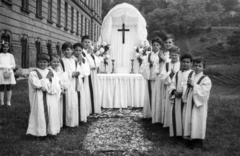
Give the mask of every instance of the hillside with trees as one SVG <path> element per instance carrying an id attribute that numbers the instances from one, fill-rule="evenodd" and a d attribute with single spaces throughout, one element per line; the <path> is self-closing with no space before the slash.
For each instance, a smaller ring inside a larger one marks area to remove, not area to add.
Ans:
<path id="1" fill-rule="evenodd" d="M 240 27 L 240 0 L 113 0 L 110 4 L 108 0 L 104 0 L 103 14 L 106 15 L 109 10 L 116 5 L 123 2 L 126 2 L 131 4 L 138 8 L 145 18 L 147 22 L 148 36 L 149 40 L 155 36 L 163 37 L 167 33 L 171 33 L 175 35 L 177 39 L 176 43 L 181 49 L 181 53 L 190 53 L 196 56 L 205 56 L 210 64 L 227 64 L 231 65 L 236 64 L 240 64 L 240 29 L 231 29 L 231 27 Z M 221 29 L 222 26 L 226 26 L 230 29 Z M 214 26 L 220 26 L 220 29 L 215 29 Z"/>

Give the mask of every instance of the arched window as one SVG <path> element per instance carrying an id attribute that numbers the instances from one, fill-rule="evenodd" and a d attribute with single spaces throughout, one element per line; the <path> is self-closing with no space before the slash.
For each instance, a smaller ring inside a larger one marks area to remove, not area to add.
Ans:
<path id="1" fill-rule="evenodd" d="M 38 60 L 37 59 L 37 55 L 41 53 L 42 51 L 41 39 L 39 38 L 38 37 L 35 43 L 36 47 L 36 65 Z"/>
<path id="2" fill-rule="evenodd" d="M 87 18 L 85 18 L 85 35 L 88 35 L 87 26 L 88 22 Z"/>
<path id="3" fill-rule="evenodd" d="M 56 47 L 57 54 L 61 57 L 61 45 L 58 41 Z"/>
<path id="4" fill-rule="evenodd" d="M 28 36 L 25 34 L 23 34 L 21 38 L 22 53 L 22 55 L 21 64 L 22 68 L 28 68 L 29 66 L 29 49 L 28 40 Z"/>
<path id="5" fill-rule="evenodd" d="M 79 12 L 77 10 L 77 19 L 76 22 L 77 20 L 76 28 L 77 26 L 76 31 L 76 35 L 79 35 Z"/>
<path id="6" fill-rule="evenodd" d="M 11 46 L 11 32 L 9 30 L 5 29 L 6 30 L 2 30 L 1 37 L 1 47 L 2 45 L 2 44 L 8 42 L 10 46 L 9 50 L 10 54 L 12 52 L 11 49 L 12 51 Z"/>
<path id="7" fill-rule="evenodd" d="M 88 23 L 88 35 L 91 35 L 91 21 L 89 19 L 87 23 Z"/>
<path id="8" fill-rule="evenodd" d="M 51 56 L 52 56 L 53 52 L 52 54 L 52 41 L 50 40 L 48 40 L 47 47 L 48 55 Z"/>

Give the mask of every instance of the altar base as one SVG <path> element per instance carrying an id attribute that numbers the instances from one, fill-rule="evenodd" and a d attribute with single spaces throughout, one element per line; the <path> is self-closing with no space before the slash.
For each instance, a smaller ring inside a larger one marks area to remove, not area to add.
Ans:
<path id="1" fill-rule="evenodd" d="M 100 97 L 101 102 L 101 106 L 104 108 L 118 108 L 137 107 L 143 107 L 144 103 L 145 87 L 147 82 L 146 81 L 142 76 L 141 74 L 98 74 L 98 76 L 100 83 L 101 99 Z"/>

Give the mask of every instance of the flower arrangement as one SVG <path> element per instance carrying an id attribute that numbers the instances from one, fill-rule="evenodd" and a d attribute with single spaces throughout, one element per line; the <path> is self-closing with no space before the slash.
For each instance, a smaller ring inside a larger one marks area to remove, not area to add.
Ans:
<path id="1" fill-rule="evenodd" d="M 108 62 L 107 61 L 110 57 L 109 52 L 110 54 L 110 44 L 108 44 L 105 42 L 104 42 L 100 45 L 98 45 L 98 47 L 96 51 L 95 50 L 95 55 L 103 57 L 104 65 L 108 65 Z"/>
<path id="2" fill-rule="evenodd" d="M 139 62 L 139 66 L 141 66 L 143 59 L 143 57 L 147 55 L 147 52 L 151 51 L 151 46 L 147 40 L 143 41 L 141 43 L 138 47 L 136 46 L 134 46 L 135 55 L 138 62 Z"/>

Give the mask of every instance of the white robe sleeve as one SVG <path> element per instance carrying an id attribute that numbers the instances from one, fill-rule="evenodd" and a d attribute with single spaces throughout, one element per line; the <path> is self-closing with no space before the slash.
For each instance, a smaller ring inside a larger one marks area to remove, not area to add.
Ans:
<path id="1" fill-rule="evenodd" d="M 104 59 L 102 58 L 104 57 L 94 55 L 96 64 L 96 67 L 99 67 L 101 65 L 101 61 L 102 63 Z"/>
<path id="2" fill-rule="evenodd" d="M 160 63 L 157 61 L 156 60 L 153 64 L 154 73 L 156 74 L 160 74 Z"/>
<path id="3" fill-rule="evenodd" d="M 60 79 L 60 85 L 63 90 L 67 90 L 70 86 L 70 78 L 68 74 L 69 73 L 63 72 L 59 72 L 58 75 Z"/>
<path id="4" fill-rule="evenodd" d="M 148 60 L 148 56 L 149 54 L 145 56 L 144 55 L 142 65 L 140 67 L 140 72 L 145 79 L 149 79 L 150 77 L 150 69 Z"/>
<path id="5" fill-rule="evenodd" d="M 83 77 L 89 76 L 91 72 L 89 63 L 87 59 L 85 57 L 84 60 L 85 58 L 85 63 L 82 63 L 81 65 Z"/>
<path id="6" fill-rule="evenodd" d="M 0 59 L 0 68 L 4 69 L 5 68 L 10 68 L 10 66 L 2 63 Z"/>
<path id="7" fill-rule="evenodd" d="M 34 71 L 32 72 L 30 72 L 29 79 L 29 81 L 33 88 L 36 89 L 44 91 L 46 91 L 50 94 L 55 94 L 59 91 L 57 90 L 61 87 L 56 86 L 59 85 L 54 78 L 53 76 L 52 81 L 53 82 L 48 81 L 50 80 L 46 78 L 39 79 L 39 78 L 36 72 Z"/>
<path id="8" fill-rule="evenodd" d="M 15 68 L 16 66 L 14 57 L 11 53 L 10 58 L 11 56 L 10 60 L 11 60 L 10 64 L 10 68 Z"/>
<path id="9" fill-rule="evenodd" d="M 212 88 L 211 80 L 207 77 L 205 78 L 204 78 L 200 84 L 194 84 L 193 91 L 193 99 L 196 107 L 199 107 L 203 105 L 208 100 L 210 92 L 211 86 Z"/>
<path id="10" fill-rule="evenodd" d="M 90 54 L 86 54 L 86 57 L 87 59 L 91 69 L 94 68 L 96 68 L 95 62 L 91 56 Z"/>
<path id="11" fill-rule="evenodd" d="M 169 94 L 171 99 L 175 98 L 175 95 L 170 94 L 172 93 L 172 91 L 176 90 L 177 86 L 176 85 L 176 74 L 174 75 L 169 88 L 168 90 L 168 94 Z"/>
<path id="12" fill-rule="evenodd" d="M 33 72 L 30 72 L 29 77 L 29 82 L 33 85 L 31 86 L 35 89 L 41 89 L 45 86 L 43 84 L 44 82 L 42 81 L 45 81 L 47 84 L 47 80 L 45 80 L 41 79 L 41 81 L 35 71 L 31 71 Z M 50 83 L 50 82 L 48 79 L 49 83 Z"/>

